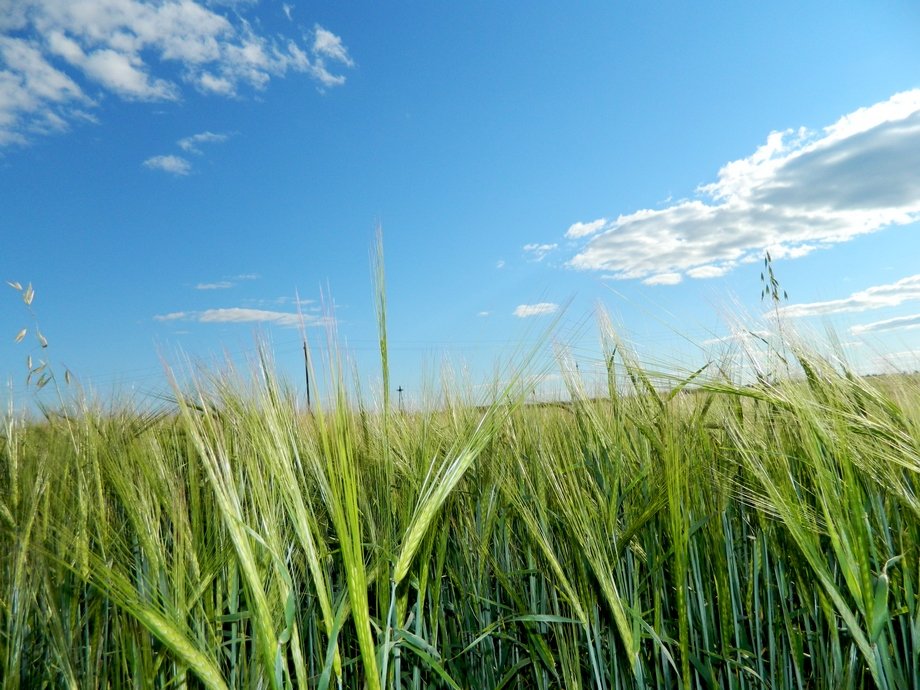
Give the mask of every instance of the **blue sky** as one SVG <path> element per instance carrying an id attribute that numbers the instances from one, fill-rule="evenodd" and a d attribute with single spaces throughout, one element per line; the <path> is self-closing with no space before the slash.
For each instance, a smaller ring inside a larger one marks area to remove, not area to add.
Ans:
<path id="1" fill-rule="evenodd" d="M 320 343 L 330 319 L 369 387 L 377 381 L 371 252 L 378 223 L 384 230 L 393 382 L 415 395 L 448 359 L 476 382 L 491 376 L 496 362 L 536 338 L 564 306 L 558 334 L 588 373 L 599 363 L 595 308 L 606 307 L 619 329 L 647 360 L 689 368 L 721 351 L 742 323 L 753 329 L 762 312 L 759 275 L 765 249 L 789 298 L 783 317 L 805 333 L 831 325 L 854 363 L 867 372 L 895 363 L 914 368 L 920 359 L 920 76 L 920 8 L 914 3 L 568 3 L 365 3 L 174 0 L 0 0 L 0 278 L 35 287 L 34 312 L 51 346 L 40 348 L 30 316 L 14 288 L 0 294 L 0 372 L 22 396 L 27 355 L 72 370 L 87 388 L 150 391 L 163 388 L 162 358 L 176 362 L 179 352 L 207 361 L 251 355 L 256 333 L 271 340 L 279 368 L 296 380 L 301 369 L 298 300 L 312 340 Z"/>

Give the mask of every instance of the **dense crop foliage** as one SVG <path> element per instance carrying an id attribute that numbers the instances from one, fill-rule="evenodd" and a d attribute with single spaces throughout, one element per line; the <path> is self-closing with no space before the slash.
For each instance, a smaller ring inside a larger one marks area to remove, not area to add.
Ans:
<path id="1" fill-rule="evenodd" d="M 449 388 L 431 409 L 409 412 L 368 410 L 339 383 L 325 408 L 306 414 L 263 365 L 249 382 L 228 375 L 200 383 L 168 410 L 103 412 L 77 402 L 37 423 L 8 414 L 0 442 L 0 675 L 4 688 L 425 688 L 729 687 L 734 688 L 903 688 L 920 686 L 920 390 L 905 376 L 883 389 L 810 355 L 798 354 L 799 378 L 740 387 L 706 370 L 688 386 L 653 387 L 641 368 L 611 355 L 609 396 L 589 398 L 566 366 L 571 402 L 522 405 L 525 394 L 510 386 L 482 407 Z"/>

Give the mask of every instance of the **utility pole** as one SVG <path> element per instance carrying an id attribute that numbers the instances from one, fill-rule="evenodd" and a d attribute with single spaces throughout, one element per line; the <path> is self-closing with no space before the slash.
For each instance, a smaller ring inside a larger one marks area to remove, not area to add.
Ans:
<path id="1" fill-rule="evenodd" d="M 398 396 L 398 401 L 400 412 L 404 411 L 403 410 L 403 394 L 404 390 L 402 386 L 401 385 L 397 388 Z"/>

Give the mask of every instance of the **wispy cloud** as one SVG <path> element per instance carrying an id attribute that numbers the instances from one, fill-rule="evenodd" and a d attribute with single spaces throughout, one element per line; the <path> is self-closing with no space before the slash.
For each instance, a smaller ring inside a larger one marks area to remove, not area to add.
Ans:
<path id="1" fill-rule="evenodd" d="M 479 317 L 488 317 L 492 314 L 491 313 L 490 311 L 481 311 L 476 315 Z"/>
<path id="2" fill-rule="evenodd" d="M 191 316 L 189 312 L 180 311 L 178 312 L 171 312 L 166 314 L 160 315 L 156 315 L 152 318 L 157 321 L 164 322 L 179 320 L 185 320 Z"/>
<path id="3" fill-rule="evenodd" d="M 920 217 L 920 102 L 920 88 L 850 113 L 817 133 L 803 129 L 774 132 L 751 156 L 723 165 L 715 182 L 699 187 L 697 199 L 678 201 L 660 209 L 642 209 L 607 222 L 575 223 L 565 232 L 568 238 L 591 237 L 567 264 L 577 269 L 610 271 L 617 279 L 640 279 L 676 273 L 702 279 L 759 259 L 766 248 L 774 258 L 795 258 L 890 226 L 911 223 Z"/>
<path id="4" fill-rule="evenodd" d="M 93 118 L 87 111 L 98 105 L 86 90 L 113 94 L 120 98 L 135 101 L 176 101 L 182 97 L 183 84 L 206 94 L 237 96 L 243 88 L 263 90 L 271 80 L 292 73 L 306 73 L 325 89 L 346 82 L 342 70 L 355 64 L 340 37 L 317 24 L 301 44 L 287 36 L 259 34 L 256 24 L 245 19 L 246 6 L 238 3 L 221 11 L 216 3 L 200 0 L 4 0 L 0 3 L 0 145 L 27 142 L 32 135 L 65 130 L 76 120 Z"/>
<path id="5" fill-rule="evenodd" d="M 318 312 L 323 310 L 324 306 L 317 303 L 316 300 L 286 296 L 272 298 L 247 298 L 242 300 L 242 304 L 248 308 L 278 307 L 283 306 L 309 312 Z M 334 310 L 335 305 L 329 304 L 330 310 Z"/>
<path id="6" fill-rule="evenodd" d="M 689 277 L 699 279 L 707 279 L 721 277 L 730 271 L 732 267 L 725 265 L 718 266 L 716 265 L 707 265 L 689 269 L 686 273 Z"/>
<path id="7" fill-rule="evenodd" d="M 894 283 L 890 284 L 875 286 L 854 293 L 847 297 L 842 299 L 790 305 L 782 308 L 780 312 L 784 315 L 790 317 L 803 317 L 824 315 L 847 312 L 859 312 L 881 308 L 897 306 L 905 302 L 920 300 L 920 274 L 904 278 Z"/>
<path id="8" fill-rule="evenodd" d="M 576 222 L 569 227 L 565 234 L 565 238 L 576 239 L 592 235 L 600 231 L 607 223 L 607 218 L 602 218 L 589 222 Z"/>
<path id="9" fill-rule="evenodd" d="M 559 304 L 544 302 L 533 304 L 524 304 L 520 305 L 514 310 L 513 315 L 520 318 L 548 315 L 554 313 L 559 309 Z"/>
<path id="10" fill-rule="evenodd" d="M 647 277 L 642 282 L 648 285 L 675 285 L 682 282 L 682 274 L 675 272 L 668 272 Z"/>
<path id="11" fill-rule="evenodd" d="M 144 166 L 160 169 L 180 175 L 188 175 L 192 169 L 191 162 L 180 156 L 170 154 L 155 156 L 144 161 Z M 228 139 L 229 135 L 207 131 L 182 138 L 175 143 L 186 153 L 194 154 L 199 156 L 203 153 L 200 147 L 201 144 L 210 143 L 222 143 Z"/>
<path id="12" fill-rule="evenodd" d="M 542 261 L 548 254 L 558 248 L 558 244 L 554 243 L 550 244 L 545 244 L 531 243 L 523 246 L 523 251 L 531 256 L 531 260 L 538 262 Z"/>
<path id="13" fill-rule="evenodd" d="M 505 267 L 506 263 L 505 260 L 501 259 L 497 261 L 496 266 L 497 269 L 501 269 Z"/>
<path id="14" fill-rule="evenodd" d="M 772 335 L 767 331 L 759 330 L 755 331 L 747 330 L 740 330 L 727 336 L 713 338 L 702 341 L 703 346 L 722 344 L 738 343 L 745 344 L 749 343 L 754 340 L 762 341 Z"/>
<path id="15" fill-rule="evenodd" d="M 291 327 L 298 326 L 301 322 L 301 315 L 294 313 L 242 308 L 225 308 L 221 309 L 212 309 L 201 312 L 198 316 L 197 320 L 202 323 L 235 323 L 268 322 Z"/>
<path id="16" fill-rule="evenodd" d="M 177 143 L 179 147 L 188 153 L 201 154 L 200 145 L 206 143 L 220 143 L 225 141 L 229 138 L 227 134 L 213 133 L 209 131 L 204 132 L 180 139 Z"/>
<path id="17" fill-rule="evenodd" d="M 870 370 L 886 373 L 900 373 L 920 370 L 920 350 L 905 350 L 907 351 L 894 352 L 876 356 L 870 362 L 869 366 Z"/>
<path id="18" fill-rule="evenodd" d="M 287 312 L 235 307 L 186 312 L 186 311 L 175 312 L 154 316 L 154 320 L 163 322 L 174 321 L 193 321 L 201 323 L 268 323 L 286 327 L 299 327 L 302 321 L 306 326 L 319 326 L 327 324 L 327 318 Z"/>
<path id="19" fill-rule="evenodd" d="M 0 133 L 0 146 L 15 143 L 24 144 L 30 134 L 40 134 L 66 130 L 70 121 L 77 118 L 95 103 L 71 77 L 50 64 L 45 58 L 42 51 L 26 40 L 0 34 Z M 0 32 L 4 32 L 3 17 L 8 10 L 5 4 L 0 14 Z"/>
<path id="20" fill-rule="evenodd" d="M 312 47 L 313 63 L 310 73 L 325 86 L 334 86 L 344 84 L 346 78 L 341 75 L 335 75 L 328 71 L 326 65 L 327 61 L 338 63 L 347 67 L 353 67 L 354 63 L 347 50 L 343 44 L 341 38 L 317 24 L 314 28 L 314 38 Z"/>
<path id="21" fill-rule="evenodd" d="M 300 307 L 307 306 L 312 306 L 316 305 L 316 300 L 301 298 L 290 296 L 284 296 L 274 299 L 275 304 L 289 304 Z"/>
<path id="22" fill-rule="evenodd" d="M 236 286 L 239 282 L 255 280 L 259 278 L 258 274 L 251 273 L 241 274 L 228 278 L 217 281 L 209 282 L 201 282 L 195 285 L 195 290 L 215 290 L 228 289 Z M 276 303 L 283 303 L 281 300 Z"/>
<path id="23" fill-rule="evenodd" d="M 859 335 L 872 332 L 879 332 L 902 329 L 914 328 L 920 326 L 920 314 L 910 315 L 911 316 L 897 317 L 873 322 L 866 324 L 856 325 L 850 328 L 850 332 L 855 335 Z"/>
<path id="24" fill-rule="evenodd" d="M 171 155 L 159 155 L 147 159 L 142 164 L 150 169 L 161 170 L 177 176 L 185 176 L 189 174 L 191 170 L 191 165 L 189 161 L 179 156 Z"/>

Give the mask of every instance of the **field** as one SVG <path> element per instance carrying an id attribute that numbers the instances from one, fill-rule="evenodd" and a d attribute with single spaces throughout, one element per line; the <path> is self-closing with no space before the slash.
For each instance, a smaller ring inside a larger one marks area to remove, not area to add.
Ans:
<path id="1" fill-rule="evenodd" d="M 607 336 L 609 387 L 605 395 L 586 394 L 573 368 L 559 359 L 570 397 L 557 404 L 526 404 L 529 390 L 520 376 L 480 401 L 461 386 L 445 386 L 434 405 L 403 413 L 387 398 L 372 407 L 344 381 L 341 366 L 330 362 L 326 377 L 336 382 L 310 412 L 275 375 L 266 355 L 249 376 L 200 374 L 195 385 L 176 386 L 173 404 L 94 405 L 75 395 L 37 421 L 9 411 L 0 442 L 0 672 L 3 688 L 639 688 L 907 688 L 920 686 L 920 385 L 908 376 L 866 380 L 808 351 L 783 343 L 786 375 L 733 384 L 733 372 L 714 364 L 694 376 L 674 377 L 664 387 Z"/>

